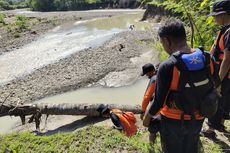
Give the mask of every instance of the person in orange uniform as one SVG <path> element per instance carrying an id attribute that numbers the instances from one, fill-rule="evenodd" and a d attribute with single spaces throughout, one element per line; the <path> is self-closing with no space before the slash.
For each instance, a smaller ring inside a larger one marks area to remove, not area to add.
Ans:
<path id="1" fill-rule="evenodd" d="M 161 43 L 166 51 L 170 56 L 168 59 L 160 64 L 157 74 L 155 94 L 154 99 L 150 107 L 146 112 L 143 121 L 143 125 L 148 127 L 151 121 L 151 118 L 157 114 L 160 111 L 161 116 L 160 127 L 161 144 L 163 152 L 168 153 L 198 153 L 198 148 L 199 136 L 204 119 L 200 112 L 195 104 L 199 104 L 197 96 L 198 94 L 202 94 L 213 88 L 212 82 L 207 80 L 208 79 L 207 74 L 213 74 L 210 70 L 206 73 L 208 68 L 206 62 L 210 62 L 210 56 L 198 49 L 194 50 L 187 45 L 185 28 L 182 22 L 176 19 L 169 19 L 159 29 L 158 33 Z M 200 90 L 193 92 L 190 91 L 195 88 Z M 186 94 L 188 90 L 192 94 Z M 186 76 L 188 73 L 193 75 Z M 183 72 L 185 68 L 187 72 Z"/>
<path id="2" fill-rule="evenodd" d="M 150 101 L 152 100 L 152 97 L 154 93 L 156 84 L 156 71 L 154 65 L 150 63 L 148 63 L 143 66 L 142 67 L 142 71 L 141 76 L 145 76 L 146 75 L 150 80 L 148 84 L 147 88 L 142 101 L 142 114 L 144 114 Z"/>
<path id="3" fill-rule="evenodd" d="M 142 103 L 142 111 L 141 116 L 140 116 L 143 121 L 144 112 L 145 113 L 147 108 L 149 104 L 152 100 L 154 96 L 154 94 L 156 83 L 156 74 L 157 70 L 155 68 L 153 64 L 149 63 L 148 63 L 143 66 L 142 67 L 142 71 L 141 76 L 147 76 L 150 80 L 149 82 L 143 98 Z M 150 144 L 154 144 L 154 143 L 156 139 L 156 135 L 158 131 L 159 133 L 160 125 L 160 115 L 158 115 L 153 118 L 152 119 L 149 127 L 148 130 L 150 132 L 149 139 Z"/>
<path id="4" fill-rule="evenodd" d="M 100 116 L 106 117 L 110 117 L 114 125 L 114 128 L 122 132 L 127 136 L 129 137 L 135 135 L 137 132 L 137 126 L 135 125 L 136 121 L 136 119 L 134 115 L 134 113 L 130 112 L 125 112 L 118 109 L 110 109 L 105 105 L 101 104 L 98 108 L 97 111 L 102 115 Z"/>
<path id="5" fill-rule="evenodd" d="M 213 4 L 212 13 L 209 15 L 214 17 L 217 24 L 221 26 L 222 27 L 220 31 L 219 31 L 215 42 L 212 48 L 211 49 L 211 54 L 214 58 L 216 62 L 217 67 L 221 81 L 221 93 L 222 97 L 219 100 L 219 107 L 217 113 L 211 118 L 208 121 L 209 128 L 207 129 L 201 130 L 204 135 L 212 138 L 215 137 L 215 129 L 222 132 L 225 131 L 224 122 L 225 118 L 229 120 L 230 100 L 230 46 L 230 0 L 219 0 Z"/>

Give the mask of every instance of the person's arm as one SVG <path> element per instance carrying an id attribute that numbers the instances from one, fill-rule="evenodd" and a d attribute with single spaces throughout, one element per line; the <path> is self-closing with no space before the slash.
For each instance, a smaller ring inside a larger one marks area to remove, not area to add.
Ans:
<path id="1" fill-rule="evenodd" d="M 219 75 L 221 80 L 223 80 L 225 76 L 226 76 L 230 69 L 230 50 L 225 49 L 224 52 L 224 58 L 221 65 Z"/>
<path id="2" fill-rule="evenodd" d="M 225 46 L 224 54 L 224 58 L 221 65 L 219 73 L 220 79 L 223 80 L 225 76 L 226 76 L 230 69 L 230 30 L 225 34 L 224 38 L 225 36 L 224 41 L 224 48 Z"/>
<path id="3" fill-rule="evenodd" d="M 152 116 L 156 115 L 163 106 L 166 98 L 168 94 L 171 83 L 173 68 L 174 65 L 171 63 L 163 63 L 160 67 L 158 71 L 156 85 L 155 96 L 154 101 L 151 105 L 150 107 L 145 114 L 144 118 L 143 123 L 144 126 L 148 126 L 150 122 Z"/>
<path id="4" fill-rule="evenodd" d="M 142 103 L 142 112 L 140 116 L 141 120 L 143 120 L 144 115 L 149 104 L 151 100 L 155 90 L 156 83 L 155 80 L 153 84 L 152 82 L 148 87 L 147 91 L 145 93 Z"/>
<path id="5" fill-rule="evenodd" d="M 145 112 L 148 105 L 151 100 L 153 94 L 155 90 L 155 81 L 153 84 L 152 82 L 145 93 L 142 103 L 142 112 Z"/>

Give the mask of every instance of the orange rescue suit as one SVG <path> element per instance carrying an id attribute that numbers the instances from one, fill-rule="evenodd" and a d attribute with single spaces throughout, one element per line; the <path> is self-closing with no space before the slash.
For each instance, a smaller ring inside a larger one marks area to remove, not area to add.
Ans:
<path id="1" fill-rule="evenodd" d="M 156 76 L 153 76 L 150 80 L 149 84 L 143 98 L 142 103 L 142 112 L 145 112 L 149 103 L 150 102 L 155 90 L 156 84 Z"/>
<path id="2" fill-rule="evenodd" d="M 123 131 L 126 136 L 131 136 L 136 134 L 137 132 L 137 126 L 135 125 L 136 121 L 136 119 L 133 113 L 134 112 L 124 112 L 118 109 L 112 109 L 111 111 L 116 115 L 117 115 L 120 121 L 123 128 Z"/>
<path id="3" fill-rule="evenodd" d="M 215 51 L 216 46 L 218 45 L 218 46 L 220 50 L 217 50 L 218 54 L 218 58 L 217 56 L 218 59 L 216 59 L 216 64 L 219 65 L 220 68 L 220 65 L 224 58 L 224 54 L 225 46 L 224 44 L 225 34 L 230 31 L 230 28 L 228 29 L 220 36 L 220 32 L 218 32 L 217 36 L 218 34 L 217 38 L 210 51 L 211 54 L 213 55 Z M 230 69 L 226 77 L 230 79 Z M 219 37 L 219 41 L 218 43 L 218 39 Z"/>

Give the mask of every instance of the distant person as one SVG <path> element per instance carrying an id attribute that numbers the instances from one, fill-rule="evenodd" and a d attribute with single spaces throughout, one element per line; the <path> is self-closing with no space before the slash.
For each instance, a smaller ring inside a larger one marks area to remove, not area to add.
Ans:
<path id="1" fill-rule="evenodd" d="M 155 94 L 154 99 L 149 109 L 145 114 L 143 121 L 143 126 L 149 126 L 152 117 L 156 115 L 160 110 L 161 117 L 160 128 L 161 144 L 163 152 L 168 153 L 198 153 L 199 134 L 201 130 L 204 119 L 203 115 L 206 116 L 214 114 L 217 106 L 216 99 L 216 95 L 213 81 L 212 80 L 212 76 L 214 72 L 213 64 L 208 53 L 203 52 L 199 49 L 191 49 L 187 44 L 186 32 L 183 24 L 181 21 L 174 19 L 170 19 L 160 27 L 158 33 L 161 42 L 165 50 L 170 56 L 168 59 L 160 64 L 157 74 Z M 214 107 L 208 104 L 215 104 Z"/>
<path id="2" fill-rule="evenodd" d="M 129 26 L 129 30 L 134 30 L 135 26 L 135 24 L 134 26 L 133 24 Z"/>
<path id="3" fill-rule="evenodd" d="M 132 136 L 136 134 L 137 132 L 137 126 L 135 125 L 136 121 L 136 119 L 133 113 L 131 112 L 124 112 L 118 109 L 109 109 L 108 106 L 102 104 L 98 107 L 97 111 L 102 115 L 100 116 L 106 117 L 110 117 L 114 125 L 114 128 L 122 132 L 127 136 Z"/>
<path id="4" fill-rule="evenodd" d="M 150 80 L 149 82 L 143 98 L 142 103 L 142 107 L 141 120 L 143 120 L 143 117 L 150 102 L 152 101 L 154 94 L 156 83 L 156 72 L 157 72 L 153 64 L 149 63 L 142 66 L 142 71 L 141 76 L 147 76 Z M 151 119 L 151 122 L 149 126 L 148 131 L 150 132 L 149 139 L 150 144 L 154 144 L 154 143 L 156 139 L 156 135 L 158 131 L 159 133 L 160 127 L 160 115 L 156 115 L 155 117 Z"/>
<path id="5" fill-rule="evenodd" d="M 221 80 L 221 93 L 222 97 L 219 100 L 219 105 L 217 113 L 211 118 L 208 121 L 209 128 L 207 129 L 202 130 L 202 133 L 206 136 L 210 137 L 215 138 L 216 134 L 215 133 L 215 129 L 222 132 L 225 131 L 224 122 L 225 119 L 229 120 L 230 100 L 230 0 L 219 0 L 213 4 L 212 13 L 209 15 L 214 17 L 217 24 L 221 26 L 221 29 L 218 34 L 215 42 L 212 48 L 211 49 L 211 54 L 214 58 L 218 67 L 219 71 L 219 75 Z"/>

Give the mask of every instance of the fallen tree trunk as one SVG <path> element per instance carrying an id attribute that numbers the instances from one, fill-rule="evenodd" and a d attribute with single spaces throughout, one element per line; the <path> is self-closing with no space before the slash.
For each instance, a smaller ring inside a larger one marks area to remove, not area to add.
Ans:
<path id="1" fill-rule="evenodd" d="M 14 116 L 22 116 L 33 115 L 40 111 L 41 114 L 56 115 L 84 115 L 93 117 L 101 115 L 96 111 L 100 104 L 72 104 L 66 103 L 64 104 L 38 104 L 20 105 L 16 106 L 12 105 L 7 105 L 3 104 L 0 109 L 0 117 L 5 116 L 9 116 L 7 115 Z M 141 108 L 139 105 L 135 106 L 126 105 L 112 104 L 108 104 L 108 107 L 111 108 L 115 108 L 120 109 L 124 111 L 130 111 L 136 114 L 141 113 Z"/>
<path id="2" fill-rule="evenodd" d="M 8 105 L 3 103 L 0 107 L 0 117 L 7 116 L 18 116 L 21 118 L 22 124 L 26 124 L 26 120 L 25 116 L 32 115 L 29 120 L 28 123 L 35 121 L 36 125 L 36 129 L 39 129 L 40 125 L 40 121 L 42 114 L 48 115 L 46 116 L 52 115 L 85 115 L 91 117 L 95 117 L 100 116 L 100 114 L 97 110 L 97 108 L 102 104 L 68 104 L 70 103 L 62 104 L 38 104 L 18 105 Z M 125 111 L 130 111 L 136 114 L 142 113 L 141 112 L 141 108 L 139 105 L 135 106 L 126 105 L 112 104 L 107 104 L 108 108 L 113 109 L 111 108 L 116 108 Z"/>

